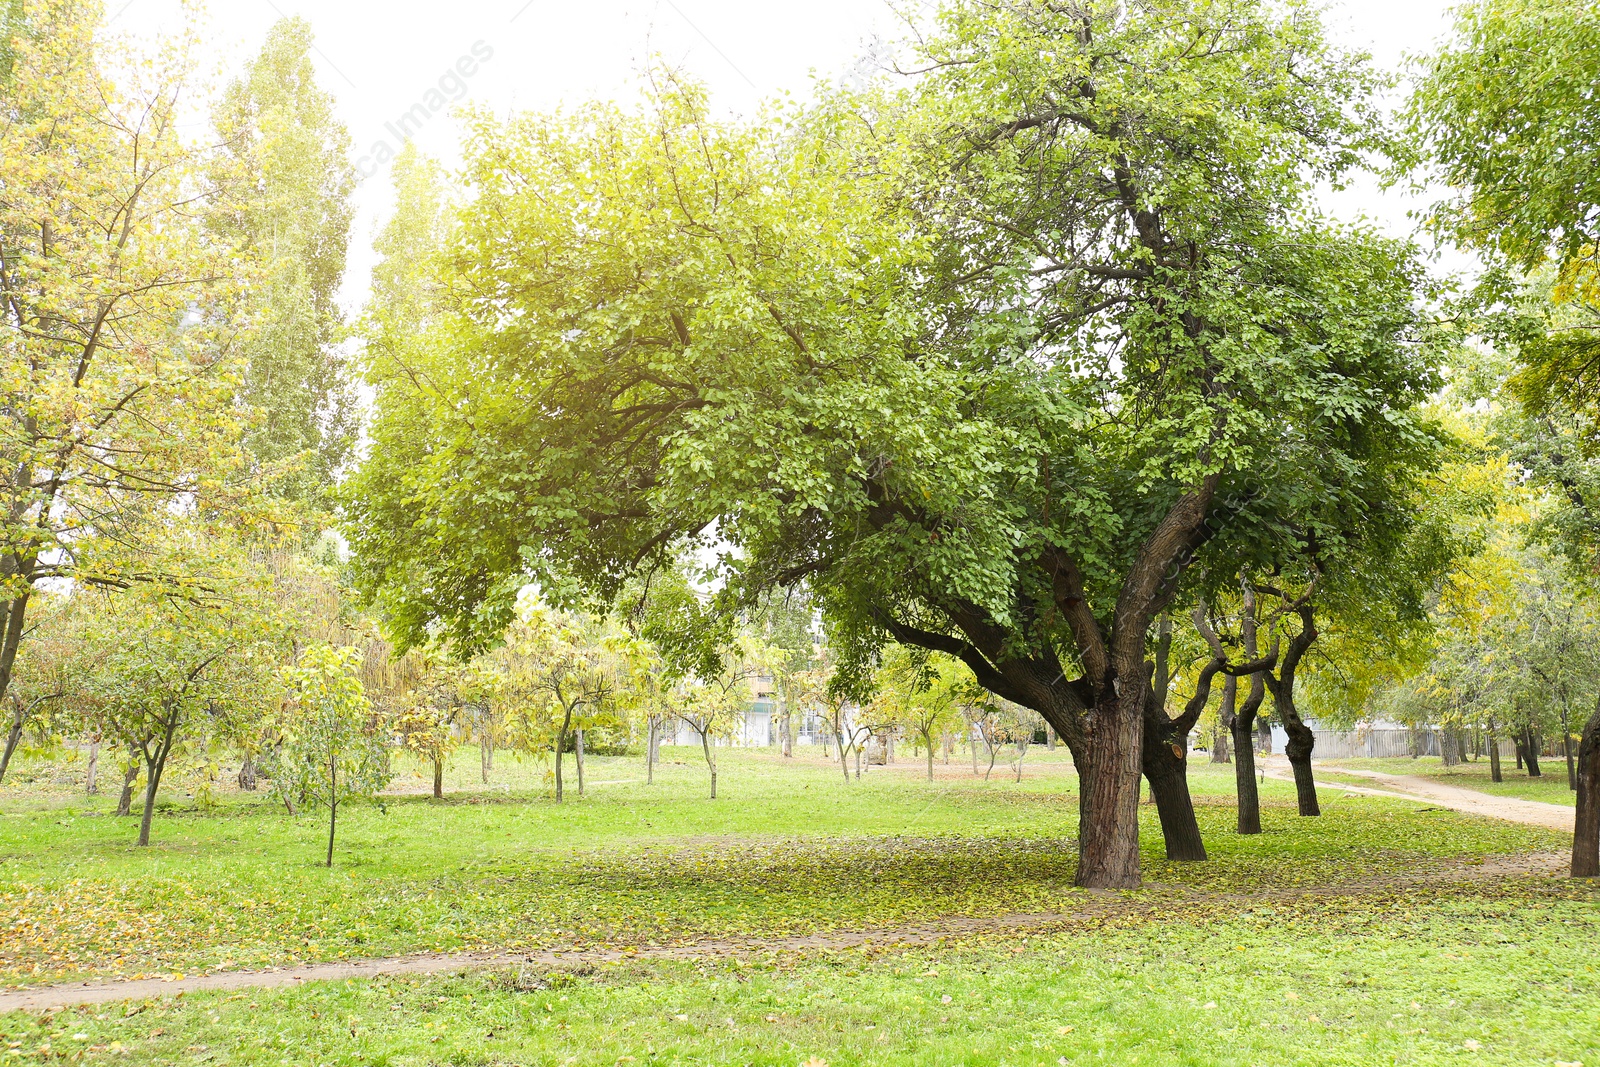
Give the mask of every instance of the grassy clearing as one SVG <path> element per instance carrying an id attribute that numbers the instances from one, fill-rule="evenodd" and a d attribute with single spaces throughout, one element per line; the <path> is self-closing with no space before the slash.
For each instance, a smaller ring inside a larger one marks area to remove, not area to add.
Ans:
<path id="1" fill-rule="evenodd" d="M 1446 768 L 1439 757 L 1353 759 L 1317 762 L 1317 776 L 1341 767 L 1423 777 L 1493 795 L 1575 806 L 1575 795 L 1568 785 L 1565 762 L 1561 757 L 1540 761 L 1541 777 L 1533 778 L 1516 769 L 1514 761 L 1508 759 L 1502 762 L 1503 782 L 1492 782 L 1489 762 L 1485 759 Z M 1351 776 L 1338 779 L 1358 784 L 1375 785 L 1372 781 Z"/>
<path id="2" fill-rule="evenodd" d="M 937 952 L 868 953 L 713 964 L 618 964 L 583 974 L 500 974 L 326 983 L 293 990 L 212 995 L 0 1020 L 5 1040 L 25 1062 L 69 1056 L 89 1063 L 423 1065 L 812 1064 L 1040 1065 L 1066 1063 L 1268 1065 L 1593 1063 L 1600 1052 L 1600 978 L 1580 946 L 1600 938 L 1600 909 L 1587 889 L 1551 891 L 1547 884 L 1473 893 L 1376 897 L 1362 910 L 1264 907 L 1226 921 L 953 944 Z"/>
<path id="3" fill-rule="evenodd" d="M 232 799 L 210 812 L 178 807 L 162 813 L 150 849 L 132 846 L 133 821 L 104 815 L 105 807 L 23 806 L 0 820 L 0 978 L 14 985 L 85 976 L 132 976 L 460 949 L 661 943 L 706 936 L 779 935 L 918 922 L 941 916 L 989 916 L 1071 910 L 1086 898 L 1071 887 L 1076 811 L 1075 782 L 1063 763 L 1040 761 L 1022 783 L 973 780 L 968 772 L 929 784 L 906 765 L 847 783 L 821 762 L 787 766 L 767 753 L 728 752 L 722 798 L 707 800 L 701 767 L 667 763 L 654 786 L 627 780 L 637 761 L 594 760 L 589 776 L 599 783 L 587 798 L 560 806 L 529 792 L 390 798 L 384 810 L 352 807 L 344 819 L 335 869 L 319 866 L 323 824 L 316 814 L 291 818 L 269 801 Z M 1144 860 L 1152 891 L 1262 892 L 1411 873 L 1443 860 L 1561 846 L 1555 834 L 1432 811 L 1402 802 L 1328 796 L 1328 819 L 1298 820 L 1287 783 L 1265 783 L 1264 835 L 1244 839 L 1232 833 L 1231 768 L 1196 764 L 1193 782 L 1213 862 L 1194 866 L 1166 863 L 1149 808 Z"/>
<path id="4" fill-rule="evenodd" d="M 974 779 L 961 761 L 929 783 L 910 761 L 845 784 L 836 765 L 739 750 L 723 752 L 722 798 L 706 799 L 704 766 L 670 750 L 656 785 L 645 787 L 638 759 L 593 759 L 590 796 L 559 807 L 542 795 L 542 768 L 502 762 L 489 789 L 476 785 L 476 753 L 461 754 L 445 801 L 409 795 L 349 811 L 334 870 L 317 867 L 323 823 L 317 815 L 290 817 L 268 800 L 232 794 L 207 811 L 176 789 L 147 850 L 131 845 L 135 827 L 48 777 L 0 792 L 0 974 L 8 985 L 93 976 L 178 973 L 430 950 L 635 944 L 936 923 L 942 918 L 1067 913 L 1048 933 L 951 937 L 944 947 L 906 953 L 860 950 L 817 956 L 759 953 L 739 963 L 635 962 L 570 973 L 357 980 L 0 1018 L 0 1062 L 281 1065 L 744 1064 L 1292 1064 L 1599 1063 L 1600 986 L 1581 946 L 1600 935 L 1596 888 L 1545 878 L 1425 879 L 1486 856 L 1563 848 L 1559 834 L 1328 789 L 1323 819 L 1297 818 L 1290 783 L 1263 783 L 1265 834 L 1244 839 L 1233 833 L 1232 768 L 1196 761 L 1190 772 L 1212 861 L 1172 865 L 1163 860 L 1153 809 L 1145 808 L 1146 890 L 1106 897 L 1071 889 L 1077 784 L 1063 755 L 1030 754 L 1023 781 Z"/>

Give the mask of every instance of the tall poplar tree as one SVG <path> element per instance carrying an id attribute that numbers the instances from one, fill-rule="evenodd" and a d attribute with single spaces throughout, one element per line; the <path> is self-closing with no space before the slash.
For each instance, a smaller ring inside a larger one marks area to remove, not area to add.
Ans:
<path id="1" fill-rule="evenodd" d="M 247 72 L 227 87 L 212 116 L 223 146 L 216 168 L 218 196 L 211 224 L 234 244 L 253 253 L 263 265 L 249 298 L 257 326 L 248 343 L 248 365 L 241 391 L 244 402 L 258 416 L 245 441 L 254 462 L 263 470 L 293 469 L 273 482 L 283 496 L 317 502 L 348 455 L 357 429 L 353 379 L 340 346 L 346 325 L 336 296 L 346 263 L 355 179 L 348 132 L 335 116 L 333 96 L 318 86 L 310 59 L 313 32 L 304 20 L 288 17 L 275 24 Z"/>

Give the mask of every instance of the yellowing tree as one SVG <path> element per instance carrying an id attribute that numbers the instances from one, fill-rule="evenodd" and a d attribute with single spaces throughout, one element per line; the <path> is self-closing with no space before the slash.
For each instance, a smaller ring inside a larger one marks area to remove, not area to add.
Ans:
<path id="1" fill-rule="evenodd" d="M 40 582 L 63 579 L 119 587 L 152 577 L 139 558 L 158 537 L 175 504 L 207 520 L 237 526 L 240 427 L 234 406 L 236 322 L 232 309 L 249 266 L 200 230 L 195 206 L 204 196 L 204 155 L 179 133 L 192 73 L 188 37 L 166 42 L 150 60 L 114 52 L 97 38 L 100 5 L 83 0 L 22 0 L 20 18 L 7 24 L 4 89 L 0 97 L 0 469 L 0 697 L 9 684 L 30 600 Z M 124 73 L 120 83 L 105 73 L 112 66 Z"/>

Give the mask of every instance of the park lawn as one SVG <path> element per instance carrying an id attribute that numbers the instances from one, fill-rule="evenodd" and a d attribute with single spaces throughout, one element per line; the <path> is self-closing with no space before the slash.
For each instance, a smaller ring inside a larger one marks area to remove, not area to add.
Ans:
<path id="1" fill-rule="evenodd" d="M 1502 760 L 1502 783 L 1493 783 L 1487 758 L 1446 768 L 1439 757 L 1400 758 L 1360 758 L 1320 761 L 1315 764 L 1316 774 L 1320 777 L 1341 767 L 1377 771 L 1390 774 L 1423 777 L 1494 795 L 1570 806 L 1575 806 L 1575 793 L 1569 788 L 1564 757 L 1540 760 L 1541 777 L 1533 778 L 1516 769 L 1514 760 Z M 1339 780 L 1380 788 L 1378 782 L 1353 776 Z"/>
<path id="2" fill-rule="evenodd" d="M 691 760 L 665 763 L 652 787 L 641 783 L 637 759 L 593 760 L 590 796 L 560 806 L 532 791 L 389 798 L 385 807 L 347 808 L 333 870 L 319 866 L 325 824 L 318 814 L 291 817 L 270 800 L 229 797 L 211 811 L 179 806 L 162 812 L 149 849 L 133 847 L 134 821 L 104 815 L 107 798 L 84 810 L 6 797 L 0 834 L 0 979 L 11 986 L 85 977 L 182 973 L 428 951 L 667 943 L 705 937 L 775 935 L 1074 909 L 1087 897 L 1072 887 L 1077 784 L 1063 763 L 1040 760 L 1020 784 L 998 775 L 985 783 L 957 765 L 932 784 L 907 762 L 848 783 L 829 765 L 727 749 L 719 800 L 706 798 L 704 769 Z M 1283 892 L 1426 870 L 1447 861 L 1564 847 L 1559 835 L 1390 801 L 1329 795 L 1326 819 L 1296 818 L 1287 782 L 1264 784 L 1264 835 L 1234 835 L 1231 768 L 1196 763 L 1192 771 L 1199 815 L 1214 859 L 1207 864 L 1168 864 L 1162 857 L 1153 809 L 1146 808 L 1145 867 L 1150 889 L 1134 896 L 1135 910 L 1160 911 L 1175 894 Z"/>
<path id="3" fill-rule="evenodd" d="M 1543 879 L 1460 888 L 1379 894 L 1355 906 L 1257 906 L 1217 922 L 1170 921 L 1032 937 L 994 936 L 906 953 L 860 950 L 809 957 L 762 957 L 712 962 L 630 962 L 566 972 L 514 971 L 317 983 L 293 989 L 194 994 L 183 998 L 0 1017 L 0 1036 L 18 1062 L 47 1062 L 404 1067 L 570 1064 L 930 1065 L 1150 1064 L 1154 1065 L 1567 1064 L 1600 1062 L 1600 976 L 1588 947 L 1600 939 L 1600 908 L 1593 886 Z"/>

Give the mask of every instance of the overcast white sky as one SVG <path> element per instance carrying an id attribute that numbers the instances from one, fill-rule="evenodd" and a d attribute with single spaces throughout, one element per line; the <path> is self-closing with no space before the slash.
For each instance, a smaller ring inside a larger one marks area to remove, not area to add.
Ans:
<path id="1" fill-rule="evenodd" d="M 316 31 L 319 80 L 334 93 L 361 157 L 381 141 L 399 147 L 389 128 L 466 55 L 493 51 L 464 82 L 461 99 L 502 112 L 634 94 L 637 71 L 656 52 L 707 81 L 719 110 L 749 114 L 761 100 L 783 93 L 806 96 L 813 76 L 837 80 L 866 54 L 874 35 L 896 36 L 893 14 L 884 0 L 807 0 L 803 3 L 741 0 L 446 0 L 211 0 L 209 37 L 227 70 L 236 70 L 256 50 L 271 23 L 288 14 L 306 18 Z M 1447 0 L 1330 0 L 1330 27 L 1346 42 L 1369 48 L 1380 64 L 1394 68 L 1405 54 L 1426 51 L 1446 27 Z M 354 307 L 363 299 L 372 260 L 370 241 L 390 202 L 386 169 L 362 182 L 345 299 Z M 178 26 L 179 0 L 105 0 L 113 28 L 145 36 Z M 1340 197 L 1329 206 L 1343 216 L 1363 212 L 1394 228 L 1405 228 L 1405 203 L 1370 187 Z M 447 111 L 431 119 L 414 135 L 420 149 L 450 161 L 455 155 L 457 128 Z"/>

